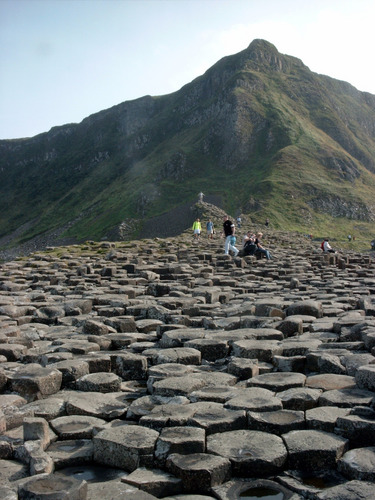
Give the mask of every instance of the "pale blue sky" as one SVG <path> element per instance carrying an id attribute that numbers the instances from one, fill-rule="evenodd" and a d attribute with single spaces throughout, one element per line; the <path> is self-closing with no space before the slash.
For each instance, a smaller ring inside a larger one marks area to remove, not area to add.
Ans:
<path id="1" fill-rule="evenodd" d="M 347 81 L 360 90 L 375 93 L 375 82 L 373 65 L 375 0 L 0 0 L 0 139 L 28 137 L 47 131 L 53 126 L 79 122 L 89 115 L 125 101 L 147 95 L 160 95 L 173 92 L 203 73 L 222 57 L 239 52 L 247 47 L 254 38 L 262 38 L 274 44 L 280 52 L 300 58 L 312 71 Z"/>

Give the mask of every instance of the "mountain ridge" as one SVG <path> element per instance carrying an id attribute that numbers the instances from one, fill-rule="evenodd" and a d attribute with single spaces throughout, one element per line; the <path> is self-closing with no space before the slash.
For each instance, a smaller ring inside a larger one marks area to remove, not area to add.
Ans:
<path id="1" fill-rule="evenodd" d="M 72 240 L 100 239 L 128 220 L 133 230 L 125 237 L 140 237 L 148 221 L 183 204 L 191 204 L 199 191 L 221 199 L 223 208 L 229 211 L 249 213 L 255 221 L 269 214 L 277 226 L 306 231 L 328 230 L 339 225 L 362 225 L 357 231 L 365 231 L 375 219 L 375 208 L 372 200 L 375 190 L 375 124 L 371 118 L 375 111 L 375 96 L 361 92 L 348 83 L 313 73 L 297 58 L 279 53 L 275 46 L 264 40 L 254 40 L 247 48 L 237 54 L 222 58 L 204 73 L 172 94 L 161 96 L 145 96 L 125 102 L 91 115 L 78 124 L 63 125 L 29 139 L 0 141 L 1 167 L 0 236 L 9 235 L 20 227 L 29 224 L 28 229 L 11 242 L 17 244 L 58 228 L 66 227 L 65 237 Z"/>

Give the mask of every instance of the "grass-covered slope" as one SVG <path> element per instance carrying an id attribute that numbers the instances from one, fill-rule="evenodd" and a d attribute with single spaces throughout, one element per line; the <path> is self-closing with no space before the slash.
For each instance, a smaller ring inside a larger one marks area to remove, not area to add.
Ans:
<path id="1" fill-rule="evenodd" d="M 369 232 L 375 218 L 374 196 L 375 192 L 375 96 L 358 91 L 349 84 L 313 73 L 298 59 L 280 54 L 272 44 L 256 39 L 247 49 L 235 55 L 223 58 L 203 75 L 173 94 L 157 97 L 148 96 L 124 103 L 91 116 L 79 124 L 66 125 L 29 139 L 0 141 L 0 238 L 18 229 L 17 236 L 7 242 L 19 243 L 54 229 L 77 241 L 102 238 L 126 220 L 127 237 L 141 235 L 144 222 L 154 216 L 173 211 L 178 207 L 193 202 L 201 190 L 208 196 L 220 197 L 223 207 L 231 213 L 244 212 L 256 223 L 269 216 L 275 227 L 312 233 L 337 232 Z"/>

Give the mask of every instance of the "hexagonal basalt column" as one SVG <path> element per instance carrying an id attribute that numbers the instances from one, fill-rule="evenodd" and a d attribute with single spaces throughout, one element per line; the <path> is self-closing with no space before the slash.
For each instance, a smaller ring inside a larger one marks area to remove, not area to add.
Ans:
<path id="1" fill-rule="evenodd" d="M 18 498 L 21 500 L 41 500 L 45 499 L 52 500 L 85 500 L 87 497 L 87 485 L 86 481 L 79 481 L 72 477 L 63 477 L 51 474 L 36 477 L 21 484 L 18 489 Z"/>
<path id="2" fill-rule="evenodd" d="M 99 463 L 124 469 L 131 472 L 137 468 L 142 466 L 149 467 L 153 466 L 154 459 L 153 455 L 155 446 L 159 433 L 155 430 L 140 426 L 131 425 L 103 430 L 93 438 L 94 446 L 94 460 Z"/>
<path id="3" fill-rule="evenodd" d="M 170 455 L 167 461 L 167 469 L 176 476 L 182 479 L 183 486 L 185 491 L 201 493 L 209 491 L 211 487 L 219 485 L 229 479 L 231 470 L 230 462 L 227 458 L 201 453 L 196 453 L 188 455 L 174 454 Z"/>
<path id="4" fill-rule="evenodd" d="M 282 436 L 287 446 L 289 457 L 289 464 L 290 468 L 305 470 L 316 470 L 328 468 L 335 468 L 337 460 L 345 453 L 348 447 L 348 440 L 334 434 L 321 431 L 309 430 L 303 430 L 299 431 L 292 431 Z"/>
<path id="5" fill-rule="evenodd" d="M 214 434 L 207 437 L 207 452 L 230 459 L 234 474 L 243 477 L 254 477 L 260 475 L 262 476 L 279 472 L 283 467 L 287 458 L 287 451 L 282 439 L 278 436 L 259 431 L 241 430 Z"/>

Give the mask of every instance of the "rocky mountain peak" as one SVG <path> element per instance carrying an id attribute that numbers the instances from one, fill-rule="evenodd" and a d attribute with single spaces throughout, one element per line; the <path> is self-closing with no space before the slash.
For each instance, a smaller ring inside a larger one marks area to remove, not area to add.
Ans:
<path id="1" fill-rule="evenodd" d="M 286 65 L 286 61 L 284 56 L 278 52 L 277 48 L 271 43 L 267 41 L 260 39 L 253 40 L 245 51 L 247 60 L 249 60 L 257 65 L 257 69 L 266 66 L 273 70 L 279 71 L 283 71 Z"/>

